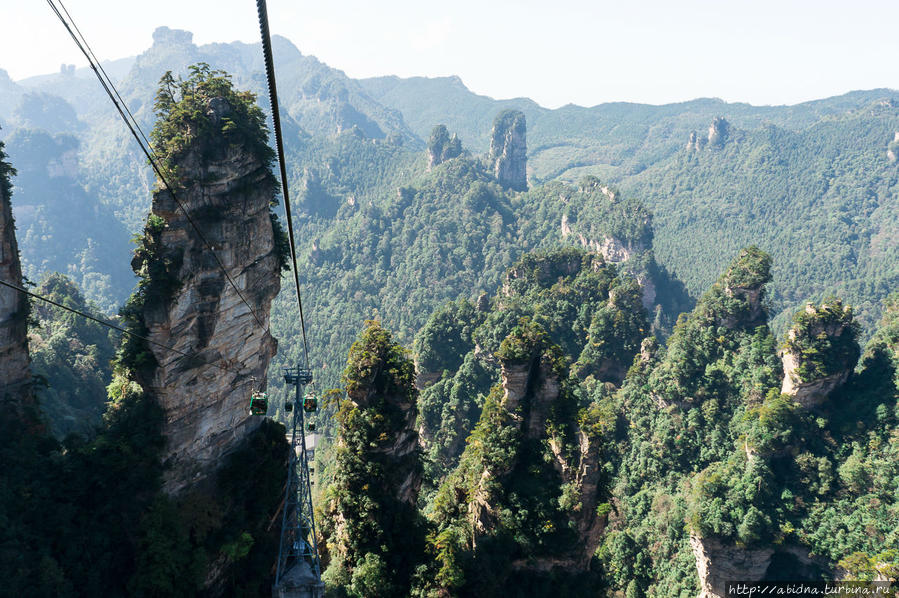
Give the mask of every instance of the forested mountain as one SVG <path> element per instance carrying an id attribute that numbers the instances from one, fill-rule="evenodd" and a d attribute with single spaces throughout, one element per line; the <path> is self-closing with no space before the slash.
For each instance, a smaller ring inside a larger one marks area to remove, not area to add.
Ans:
<path id="1" fill-rule="evenodd" d="M 529 177 L 534 181 L 558 178 L 574 182 L 586 174 L 594 175 L 643 200 L 653 212 L 659 261 L 682 279 L 694 298 L 715 279 L 716 273 L 728 264 L 728 256 L 746 244 L 757 243 L 775 256 L 774 281 L 771 292 L 777 328 L 782 331 L 791 313 L 807 299 L 838 292 L 854 303 L 868 335 L 879 315 L 880 303 L 897 283 L 894 232 L 897 171 L 896 154 L 887 154 L 899 130 L 899 97 L 893 90 L 872 90 L 790 106 L 758 107 L 706 99 L 663 106 L 616 103 L 584 108 L 572 105 L 549 111 L 526 99 L 496 101 L 470 92 L 458 78 L 410 78 L 385 77 L 361 81 L 372 96 L 399 110 L 417 133 L 422 136 L 436 116 L 477 150 L 486 150 L 487 140 L 482 123 L 498 110 L 516 107 L 525 113 L 529 124 Z"/>
<path id="2" fill-rule="evenodd" d="M 755 106 L 704 99 L 663 106 L 615 103 L 586 108 L 571 105 L 550 111 L 526 99 L 498 101 L 471 93 L 458 78 L 377 78 L 357 81 L 299 51 L 286 39 L 275 37 L 274 50 L 278 66 L 292 187 L 303 189 L 313 226 L 302 229 L 305 239 L 326 235 L 342 201 L 385 198 L 417 177 L 423 165 L 414 166 L 433 126 L 443 122 L 475 156 L 487 152 L 492 119 L 503 109 L 521 109 L 528 122 L 528 172 L 532 184 L 559 178 L 572 184 L 590 174 L 641 200 L 655 213 L 654 230 L 661 264 L 682 278 L 693 298 L 711 283 L 732 252 L 748 243 L 757 243 L 776 256 L 772 296 L 779 331 L 802 301 L 838 290 L 856 304 L 860 319 L 869 335 L 893 273 L 888 265 L 893 236 L 889 227 L 896 168 L 886 154 L 899 125 L 891 90 L 862 91 L 792 106 Z M 74 135 L 78 142 L 70 178 L 86 192 L 77 208 L 70 202 L 35 217 L 26 211 L 19 216 L 21 227 L 45 231 L 40 241 L 52 243 L 68 225 L 89 231 L 90 249 L 84 240 L 50 264 L 31 238 L 21 241 L 27 271 L 63 270 L 75 275 L 89 297 L 106 307 L 123 298 L 133 282 L 114 257 L 124 251 L 123 235 L 99 240 L 98 222 L 82 221 L 87 214 L 110 210 L 131 234 L 138 232 L 152 180 L 141 156 L 88 71 L 63 68 L 59 73 L 13 82 L 5 77 L 0 85 L 0 115 L 6 136 L 24 128 Z M 165 69 L 184 74 L 187 65 L 201 60 L 231 73 L 239 87 L 262 92 L 261 53 L 257 44 L 194 44 L 189 32 L 159 28 L 152 47 L 140 56 L 106 64 L 140 123 L 150 127 L 155 84 Z M 730 132 L 720 145 L 685 150 L 691 138 L 703 141 L 712 122 L 724 116 Z M 26 173 L 32 160 L 51 162 L 52 155 L 29 155 L 10 145 L 11 156 Z M 18 196 L 24 206 L 38 204 L 25 184 Z M 89 267 L 81 263 L 84 252 L 97 256 Z M 101 284 L 92 282 L 102 272 L 111 277 Z"/>
<path id="3" fill-rule="evenodd" d="M 801 130 L 829 117 L 838 116 L 881 99 L 895 97 L 895 92 L 885 89 L 851 92 L 845 95 L 789 106 L 755 106 L 707 98 L 660 106 L 619 102 L 587 107 L 567 105 L 557 109 L 547 109 L 526 98 L 497 100 L 471 92 L 458 77 L 427 78 L 423 77 L 403 78 L 390 76 L 359 80 L 362 87 L 376 100 L 399 111 L 415 133 L 424 139 L 435 122 L 441 122 L 460 134 L 477 151 L 486 151 L 489 141 L 486 127 L 498 111 L 505 109 L 516 109 L 526 113 L 533 142 L 529 155 L 532 177 L 543 180 L 560 176 L 577 177 L 583 172 L 565 173 L 571 169 L 590 168 L 590 173 L 614 182 L 646 167 L 682 147 L 691 131 L 706 129 L 714 118 L 724 115 L 738 127 L 755 129 L 765 124 L 771 124 L 791 130 Z"/>
<path id="4" fill-rule="evenodd" d="M 335 596 L 724 596 L 732 580 L 895 579 L 899 572 L 899 474 L 895 461 L 899 428 L 895 295 L 889 300 L 876 334 L 862 354 L 852 309 L 834 297 L 796 312 L 782 353 L 769 328 L 765 300 L 772 258 L 753 246 L 742 250 L 689 314 L 682 316 L 665 346 L 650 335 L 639 286 L 598 254 L 572 248 L 526 255 L 508 271 L 494 296 L 448 303 L 435 312 L 415 340 L 416 388 L 412 386 L 412 363 L 379 323 L 369 323 L 351 352 L 344 376 L 348 396 L 339 415 L 337 460 L 329 469 L 330 484 L 323 494 L 326 544 L 332 564 L 325 576 Z M 396 539 L 388 522 L 402 519 L 406 535 Z M 396 453 L 418 435 L 421 451 Z M 418 499 L 419 514 L 409 513 L 410 493 Z M 382 484 L 364 483 L 373 474 Z M 409 404 L 417 389 L 417 410 Z"/>
<path id="5" fill-rule="evenodd" d="M 456 78 L 352 80 L 277 37 L 274 42 L 312 370 L 319 388 L 340 387 L 312 424 L 320 426 L 318 501 L 329 590 L 335 596 L 463 596 L 474 595 L 671 596 L 718 595 L 734 571 L 748 578 L 896 577 L 899 560 L 897 349 L 899 107 L 891 90 L 872 90 L 789 107 L 757 107 L 705 99 L 665 106 L 623 104 L 545 109 L 526 99 L 497 101 L 473 94 Z M 169 362 L 134 337 L 124 341 L 49 307 L 32 309 L 28 341 L 44 423 L 17 437 L 15 417 L 2 419 L 6 463 L 0 503 L 2 563 L 16 590 L 86 596 L 112 583 L 117 594 L 214 593 L 226 586 L 251 594 L 266 586 L 285 446 L 281 426 L 246 419 L 243 385 L 269 372 L 272 417 L 285 414 L 281 366 L 302 364 L 306 354 L 291 284 L 276 299 L 278 266 L 285 263 L 265 131 L 261 50 L 243 43 L 194 45 L 190 33 L 160 28 L 146 53 L 107 65 L 126 101 L 168 165 L 204 163 L 175 185 L 196 202 L 198 221 L 223 238 L 214 243 L 271 327 L 259 335 L 196 240 L 151 172 L 94 81 L 75 69 L 14 83 L 0 72 L 0 122 L 10 164 L 0 163 L 5 199 L 11 192 L 24 271 L 39 292 L 74 308 L 111 315 L 124 302 L 120 322 L 161 344 L 241 364 L 248 372 L 222 374 L 207 361 Z M 88 529 L 76 529 L 63 519 L 87 512 Z M 170 497 L 201 477 L 205 485 L 175 499 Z M 232 189 L 228 167 L 247 167 Z M 219 111 L 219 93 L 241 116 Z M 115 487 L 91 510 L 96 489 Z M 72 490 L 62 500 L 52 489 L 60 482 Z"/>
<path id="6" fill-rule="evenodd" d="M 705 99 L 663 106 L 614 103 L 587 108 L 569 105 L 552 111 L 525 99 L 499 101 L 471 93 L 458 78 L 376 78 L 357 81 L 299 51 L 285 39 L 275 37 L 274 50 L 278 66 L 292 187 L 302 189 L 309 221 L 304 220 L 303 238 L 325 237 L 343 201 L 377 201 L 412 183 L 424 167 L 419 154 L 434 125 L 442 123 L 476 156 L 488 151 L 492 119 L 503 109 L 521 109 L 528 122 L 528 174 L 532 184 L 558 178 L 573 184 L 589 174 L 643 201 L 653 214 L 659 262 L 682 279 L 695 299 L 713 280 L 732 252 L 749 243 L 757 243 L 776 257 L 771 293 L 777 330 L 782 331 L 792 311 L 806 300 L 837 290 L 855 304 L 866 335 L 871 333 L 887 288 L 894 282 L 891 219 L 896 170 L 887 153 L 899 125 L 894 91 L 861 91 L 792 106 L 756 106 Z M 152 180 L 143 159 L 88 72 L 65 67 L 59 73 L 13 82 L 4 77 L 0 85 L 0 119 L 8 136 L 24 128 L 74 136 L 78 140 L 65 189 L 51 190 L 57 197 L 73 193 L 72 184 L 83 188 L 83 197 L 41 214 L 20 213 L 20 227 L 42 231 L 40 242 L 68 247 L 51 264 L 33 236 L 22 240 L 24 263 L 30 274 L 56 269 L 72 274 L 90 297 L 106 308 L 124 297 L 134 280 L 121 268 L 124 233 L 119 225 L 99 226 L 100 213 L 112 212 L 132 235 L 139 230 Z M 231 73 L 238 85 L 258 93 L 264 89 L 259 45 L 234 43 L 196 46 L 188 32 L 159 28 L 152 47 L 140 56 L 106 63 L 134 113 L 145 127 L 152 125 L 152 99 L 157 80 L 165 70 L 183 74 L 187 65 L 201 60 Z M 42 167 L 54 158 L 10 145 L 10 154 L 22 173 Z M 720 146 L 700 143 L 717 117 L 726 119 L 728 131 Z M 89 231 L 75 246 L 64 240 L 66 227 Z M 39 204 L 24 180 L 18 198 L 23 206 Z"/>
<path id="7" fill-rule="evenodd" d="M 656 243 L 660 259 L 683 280 L 693 294 L 710 283 L 710 265 L 725 266 L 727 256 L 749 242 L 764 246 L 774 259 L 771 299 L 776 326 L 782 332 L 791 314 L 809 299 L 819 300 L 834 292 L 852 303 L 868 335 L 879 317 L 880 302 L 899 285 L 896 225 L 899 188 L 899 167 L 888 155 L 888 146 L 899 130 L 899 104 L 878 100 L 795 132 L 772 124 L 746 131 L 726 123 L 718 125 L 721 131 L 718 144 L 694 144 L 621 183 L 622 187 L 642 198 L 655 212 Z"/>
<path id="8" fill-rule="evenodd" d="M 16 215 L 21 229 L 39 231 L 38 236 L 21 236 L 23 260 L 29 275 L 56 270 L 75 274 L 88 296 L 108 309 L 125 299 L 135 280 L 121 265 L 128 262 L 128 235 L 138 233 L 147 210 L 153 176 L 146 161 L 90 71 L 65 67 L 57 74 L 30 78 L 16 83 L 0 76 L 0 120 L 12 160 L 19 165 L 20 175 L 44 171 L 54 162 L 64 163 L 65 171 L 51 171 L 40 187 L 25 175 L 18 178 Z M 342 132 L 362 145 L 376 139 L 399 149 L 404 143 L 419 149 L 423 144 L 406 126 L 399 115 L 368 97 L 358 83 L 315 59 L 301 54 L 287 39 L 276 37 L 273 44 L 278 67 L 286 140 L 292 163 L 293 186 L 301 187 L 305 169 L 323 163 L 310 177 L 328 169 L 327 156 L 338 154 L 347 143 L 336 140 Z M 214 44 L 196 47 L 190 33 L 162 27 L 155 32 L 153 46 L 136 58 L 118 60 L 106 68 L 144 132 L 151 130 L 155 118 L 153 103 L 159 79 L 167 70 L 186 77 L 188 66 L 202 61 L 229 72 L 237 85 L 267 98 L 260 45 Z M 345 168 L 335 176 L 334 189 L 355 192 L 355 179 L 365 178 L 365 169 L 353 166 L 352 173 Z M 100 283 L 89 279 L 101 273 L 109 275 Z M 47 197 L 57 198 L 59 205 L 49 207 Z M 389 176 L 367 184 L 385 185 Z M 49 251 L 46 244 L 61 246 L 59 250 Z M 86 252 L 90 270 L 82 265 Z M 69 242 L 72 235 L 81 236 L 75 243 Z M 28 210 L 39 204 L 42 211 Z"/>

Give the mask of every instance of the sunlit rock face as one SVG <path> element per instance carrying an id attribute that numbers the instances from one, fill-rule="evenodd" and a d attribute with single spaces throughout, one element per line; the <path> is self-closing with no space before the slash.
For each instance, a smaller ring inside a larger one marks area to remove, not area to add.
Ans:
<path id="1" fill-rule="evenodd" d="M 693 533 L 690 537 L 690 545 L 695 558 L 700 587 L 699 598 L 724 598 L 728 596 L 727 585 L 731 582 L 756 582 L 774 579 L 811 580 L 842 578 L 846 572 L 821 557 L 812 555 L 807 547 L 797 544 L 781 544 L 773 547 L 769 546 L 752 547 L 739 546 L 715 537 L 701 537 Z"/>
<path id="2" fill-rule="evenodd" d="M 33 404 L 26 324 L 28 306 L 26 296 L 18 291 L 5 286 L 0 286 L 0 400 L 4 409 L 11 409 L 21 416 L 23 406 Z M 2 181 L 0 181 L 0 279 L 22 286 L 22 275 L 11 207 L 11 198 Z M 4 157 L 0 145 L 0 161 Z"/>
<path id="3" fill-rule="evenodd" d="M 143 386 L 165 410 L 166 465 L 165 489 L 173 494 L 215 472 L 222 457 L 240 445 L 242 440 L 259 425 L 260 418 L 250 417 L 248 407 L 251 392 L 264 386 L 269 363 L 278 345 L 268 330 L 271 302 L 280 289 L 279 265 L 269 210 L 275 195 L 275 183 L 268 166 L 238 144 L 196 144 L 176 164 L 183 186 L 174 193 L 214 251 L 213 255 L 168 190 L 154 192 L 152 213 L 166 222 L 160 238 L 161 255 L 177 287 L 166 299 L 145 302 L 142 314 L 152 341 L 188 354 L 190 358 L 150 345 L 158 366 L 139 380 Z M 207 107 L 214 122 L 231 113 L 226 99 L 211 98 Z M 134 268 L 142 267 L 136 257 Z"/>
<path id="4" fill-rule="evenodd" d="M 491 135 L 491 145 L 487 160 L 493 166 L 494 174 L 499 183 L 505 187 L 517 191 L 527 191 L 526 166 L 527 162 L 526 123 L 525 116 L 522 112 L 515 110 L 507 110 L 500 113 L 495 119 Z"/>

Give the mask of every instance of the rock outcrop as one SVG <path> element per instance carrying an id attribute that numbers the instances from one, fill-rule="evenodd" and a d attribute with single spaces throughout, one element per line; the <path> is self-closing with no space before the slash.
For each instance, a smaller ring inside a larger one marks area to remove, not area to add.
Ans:
<path id="1" fill-rule="evenodd" d="M 422 479 L 421 469 L 417 456 L 419 448 L 419 437 L 416 425 L 417 414 L 417 390 L 414 386 L 414 366 L 411 362 L 398 360 L 391 350 L 389 336 L 373 322 L 363 334 L 363 340 L 352 347 L 349 360 L 364 360 L 374 358 L 378 360 L 376 367 L 361 367 L 347 377 L 346 397 L 360 413 L 373 413 L 378 422 L 373 428 L 365 430 L 370 437 L 364 448 L 367 459 L 383 464 L 384 479 L 379 480 L 398 501 L 412 508 L 416 503 Z M 345 446 L 348 441 L 343 436 L 352 427 L 345 423 L 338 438 L 338 444 Z"/>
<path id="2" fill-rule="evenodd" d="M 820 406 L 836 390 L 845 384 L 859 357 L 859 349 L 856 342 L 857 330 L 853 323 L 851 309 L 837 300 L 817 307 L 809 303 L 794 319 L 795 324 L 788 333 L 786 347 L 782 354 L 784 376 L 781 393 L 789 395 L 804 408 L 814 408 Z"/>
<path id="3" fill-rule="evenodd" d="M 690 535 L 690 544 L 695 558 L 701 590 L 698 598 L 722 598 L 727 596 L 727 581 L 758 581 L 764 578 L 774 552 L 773 548 L 766 547 L 753 550 L 727 545 L 715 538 L 702 538 L 696 535 Z"/>
<path id="4" fill-rule="evenodd" d="M 521 446 L 530 443 L 546 443 L 551 451 L 552 466 L 560 476 L 562 481 L 578 499 L 578 505 L 567 513 L 570 528 L 577 531 L 578 539 L 567 553 L 542 556 L 538 555 L 512 563 L 512 568 L 536 571 L 548 571 L 558 568 L 574 571 L 585 571 L 598 545 L 606 524 L 606 517 L 597 515 L 601 469 L 601 456 L 599 439 L 574 426 L 575 446 L 564 448 L 564 440 L 551 433 L 548 428 L 552 410 L 562 398 L 562 376 L 550 350 L 538 346 L 531 356 L 524 360 L 503 358 L 500 363 L 503 395 L 500 407 L 506 412 L 506 425 L 515 426 L 517 443 Z M 492 489 L 517 467 L 522 455 L 518 451 L 515 458 L 507 461 L 503 470 L 485 469 L 468 508 L 468 515 L 477 536 L 495 531 L 501 506 L 497 504 Z"/>
<path id="5" fill-rule="evenodd" d="M 716 117 L 709 126 L 707 141 L 709 147 L 714 148 L 719 148 L 723 146 L 727 140 L 730 132 L 730 125 L 727 120 L 722 117 Z"/>
<path id="6" fill-rule="evenodd" d="M 896 162 L 899 157 L 899 131 L 895 131 L 893 140 L 888 144 L 887 152 L 887 156 L 890 162 Z"/>
<path id="7" fill-rule="evenodd" d="M 0 285 L 0 401 L 4 410 L 11 410 L 18 416 L 22 415 L 25 407 L 33 404 L 29 355 L 27 341 L 27 324 L 28 304 L 27 297 L 17 290 Z M 11 205 L 11 187 L 7 177 L 14 172 L 4 160 L 3 144 L 0 142 L 0 279 L 18 286 L 22 286 L 22 275 Z"/>
<path id="8" fill-rule="evenodd" d="M 800 545 L 781 544 L 775 548 L 769 546 L 754 548 L 740 547 L 725 543 L 714 537 L 701 537 L 692 533 L 690 543 L 695 558 L 701 589 L 698 598 L 724 598 L 729 595 L 726 590 L 728 582 L 751 582 L 775 579 L 788 579 L 796 581 L 839 578 L 839 572 L 826 560 L 811 555 L 808 549 Z"/>
<path id="9" fill-rule="evenodd" d="M 434 127 L 428 142 L 428 170 L 450 159 L 460 156 L 462 152 L 462 146 L 461 141 L 455 133 L 450 136 L 445 125 L 441 124 Z"/>
<path id="10" fill-rule="evenodd" d="M 488 163 L 492 166 L 496 179 L 503 187 L 517 191 L 527 191 L 527 179 L 526 170 L 527 160 L 526 121 L 525 116 L 522 112 L 515 110 L 504 110 L 498 114 L 494 122 L 491 134 L 491 145 L 488 157 Z"/>
<path id="11" fill-rule="evenodd" d="M 698 151 L 704 147 L 707 142 L 707 138 L 700 138 L 696 131 L 692 131 L 689 136 L 688 141 L 686 145 L 686 150 L 691 151 Z"/>
<path id="12" fill-rule="evenodd" d="M 160 26 L 155 29 L 152 35 L 154 45 L 158 45 L 167 47 L 176 46 L 189 46 L 193 44 L 193 33 L 185 30 L 174 29 L 164 26 Z"/>
<path id="13" fill-rule="evenodd" d="M 166 265 L 166 276 L 175 282 L 173 291 L 146 298 L 141 315 L 153 342 L 189 354 L 189 358 L 152 344 L 149 348 L 158 365 L 149 371 L 135 372 L 145 390 L 165 409 L 166 462 L 165 489 L 173 494 L 214 472 L 223 456 L 232 451 L 261 422 L 247 413 L 250 393 L 265 385 L 267 368 L 278 346 L 268 329 L 271 302 L 280 289 L 279 258 L 276 252 L 270 206 L 275 196 L 275 181 L 267 164 L 243 145 L 209 139 L 192 143 L 175 163 L 182 183 L 175 193 L 188 215 L 180 210 L 173 195 L 163 189 L 154 193 L 150 221 L 163 222 L 155 237 L 158 254 L 151 259 Z M 209 99 L 206 113 L 213 124 L 230 117 L 232 108 L 224 98 Z M 148 261 L 138 253 L 131 265 L 138 271 L 147 271 Z M 202 238 L 191 222 L 202 232 Z"/>
<path id="14" fill-rule="evenodd" d="M 724 295 L 738 301 L 733 307 L 718 317 L 718 325 L 732 329 L 739 327 L 751 329 L 767 323 L 767 313 L 764 306 L 765 286 L 770 280 L 770 257 L 753 246 L 743 250 L 727 272 L 715 285 L 722 286 Z"/>

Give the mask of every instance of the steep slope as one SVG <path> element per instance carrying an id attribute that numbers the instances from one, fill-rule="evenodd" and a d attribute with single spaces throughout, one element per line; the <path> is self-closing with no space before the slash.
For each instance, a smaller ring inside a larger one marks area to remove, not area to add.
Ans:
<path id="1" fill-rule="evenodd" d="M 686 318 L 680 320 L 664 351 L 648 352 L 630 372 L 615 401 L 627 424 L 627 437 L 618 445 L 613 514 L 599 553 L 615 589 L 658 597 L 699 593 L 706 597 L 725 596 L 727 580 L 812 580 L 893 570 L 898 497 L 886 487 L 896 479 L 895 469 L 885 464 L 894 447 L 896 394 L 893 359 L 882 340 L 875 342 L 856 372 L 858 326 L 850 308 L 834 298 L 797 312 L 781 360 L 767 324 L 763 298 L 771 275 L 770 257 L 754 248 L 744 250 Z M 877 507 L 860 520 L 853 514 L 862 500 Z M 875 338 L 890 338 L 892 321 Z M 861 467 L 870 467 L 871 477 L 861 473 Z"/>
<path id="2" fill-rule="evenodd" d="M 67 390 L 78 399 L 107 400 L 104 416 L 88 438 L 72 435 L 59 444 L 40 425 L 24 426 L 9 405 L 4 405 L 0 451 L 4 465 L 0 477 L 0 573 L 6 594 L 49 596 L 190 596 L 259 595 L 271 591 L 271 564 L 278 547 L 278 535 L 269 525 L 283 495 L 287 449 L 284 427 L 268 419 L 247 420 L 247 395 L 261 386 L 275 343 L 266 327 L 257 325 L 253 313 L 266 322 L 269 305 L 279 286 L 278 275 L 283 256 L 280 230 L 270 210 L 275 186 L 263 117 L 250 94 L 235 91 L 226 77 L 199 66 L 188 80 L 167 87 L 157 106 L 161 117 L 154 136 L 163 150 L 164 164 L 191 218 L 215 246 L 230 276 L 240 285 L 252 308 L 244 306 L 183 214 L 176 213 L 172 194 L 159 190 L 133 262 L 142 282 L 121 315 L 134 336 L 125 337 L 114 360 L 115 376 L 102 397 L 84 395 L 103 390 L 99 331 L 37 311 L 39 322 L 34 334 L 38 367 L 54 367 L 53 359 L 75 358 L 46 377 L 51 384 L 67 380 L 80 387 Z M 41 291 L 72 307 L 84 307 L 71 284 L 58 274 L 44 281 Z M 175 345 L 182 355 L 164 350 Z M 81 342 L 95 341 L 93 351 Z"/>
<path id="3" fill-rule="evenodd" d="M 135 279 L 124 258 L 130 250 L 128 229 L 95 197 L 86 192 L 81 182 L 85 172 L 79 163 L 79 141 L 71 134 L 51 134 L 45 131 L 19 128 L 7 140 L 11 156 L 23 164 L 16 181 L 17 200 L 15 211 L 20 232 L 23 269 L 30 279 L 39 280 L 44 273 L 59 272 L 69 274 L 83 291 L 100 302 L 104 311 L 112 312 L 120 300 L 122 289 L 131 289 Z M 120 258 L 118 262 L 113 260 L 114 255 Z"/>
<path id="4" fill-rule="evenodd" d="M 135 283 L 124 265 L 129 234 L 139 233 L 149 206 L 145 199 L 154 186 L 154 175 L 90 70 L 64 66 L 59 73 L 26 79 L 18 84 L 0 77 L 0 102 L 9 102 L 8 113 L 0 103 L 0 118 L 9 120 L 8 134 L 15 135 L 18 129 L 40 130 L 64 135 L 67 171 L 55 174 L 48 180 L 24 177 L 22 225 L 42 235 L 43 241 L 64 248 L 50 256 L 34 240 L 23 245 L 23 254 L 35 277 L 51 270 L 78 275 L 78 283 L 91 299 L 100 300 L 105 309 L 122 302 Z M 417 148 L 423 145 L 396 113 L 371 99 L 353 79 L 311 57 L 302 55 L 290 41 L 277 36 L 273 40 L 287 146 L 291 162 L 291 187 L 298 190 L 304 183 L 304 168 L 313 168 L 310 178 L 336 176 L 326 168 L 332 155 L 353 165 L 341 169 L 339 187 L 358 194 L 364 185 L 357 184 L 359 165 L 370 162 L 359 155 L 375 140 L 401 154 L 403 143 Z M 261 50 L 259 44 L 194 44 L 191 32 L 159 27 L 154 34 L 152 46 L 141 55 L 109 64 L 109 72 L 144 132 L 151 130 L 155 117 L 153 105 L 159 78 L 167 71 L 186 78 L 189 65 L 204 62 L 231 73 L 236 84 L 266 98 Z M 23 174 L 44 172 L 51 156 L 43 156 L 34 142 L 13 154 Z M 88 231 L 89 246 L 83 236 L 74 243 L 66 236 L 69 230 Z M 63 205 L 46 207 L 54 196 L 71 198 Z M 29 211 L 34 206 L 45 206 L 42 212 Z M 342 133 L 352 140 L 335 141 Z M 77 118 L 61 118 L 72 111 Z"/>
<path id="5" fill-rule="evenodd" d="M 408 594 L 413 571 L 421 556 L 424 540 L 423 528 L 416 507 L 421 480 L 421 465 L 417 434 L 415 430 L 416 409 L 413 365 L 403 350 L 377 322 L 368 322 L 359 339 L 351 347 L 343 379 L 347 395 L 337 415 L 339 424 L 332 478 L 324 493 L 322 528 L 329 564 L 324 579 L 332 591 L 343 591 L 355 596 L 386 598 Z"/>
<path id="6" fill-rule="evenodd" d="M 111 364 L 120 335 L 101 325 L 43 302 L 35 302 L 32 308 L 32 320 L 29 331 L 29 346 L 32 356 L 34 374 L 42 383 L 37 395 L 50 432 L 60 441 L 73 432 L 89 438 L 102 423 L 102 416 L 107 406 L 106 386 L 111 379 L 112 369 Z M 101 313 L 98 307 L 86 299 L 72 281 L 63 275 L 56 273 L 45 277 L 35 289 L 38 294 L 70 308 L 89 313 Z"/>
<path id="7" fill-rule="evenodd" d="M 481 160 L 464 153 L 427 170 L 422 151 L 414 181 L 363 203 L 351 196 L 338 208 L 336 218 L 323 235 L 309 238 L 301 249 L 301 267 L 308 278 L 310 291 L 305 300 L 310 320 L 316 324 L 308 330 L 324 369 L 319 379 L 338 381 L 337 367 L 352 341 L 351 329 L 366 319 L 377 318 L 394 331 L 401 342 L 409 343 L 430 312 L 442 303 L 462 296 L 473 299 L 483 292 L 492 293 L 500 283 L 505 270 L 523 253 L 539 248 L 579 245 L 599 248 L 611 262 L 624 264 L 642 281 L 657 330 L 669 329 L 679 310 L 689 308 L 689 298 L 654 260 L 652 249 L 651 216 L 637 199 L 623 199 L 616 191 L 594 179 L 586 179 L 577 188 L 557 183 L 534 187 L 525 193 L 503 189 L 494 176 L 494 169 Z M 296 323 L 281 316 L 278 308 L 275 319 L 286 335 L 298 333 Z M 300 358 L 295 347 L 286 356 L 288 360 Z"/>

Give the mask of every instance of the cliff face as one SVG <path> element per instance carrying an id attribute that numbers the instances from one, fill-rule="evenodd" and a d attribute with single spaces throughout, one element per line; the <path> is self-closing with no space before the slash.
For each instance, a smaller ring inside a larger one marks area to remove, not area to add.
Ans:
<path id="1" fill-rule="evenodd" d="M 516 110 L 507 110 L 502 112 L 496 117 L 491 134 L 491 144 L 487 162 L 492 165 L 495 176 L 499 183 L 505 187 L 517 191 L 527 191 L 526 165 L 527 161 L 526 125 L 525 114 Z"/>
<path id="2" fill-rule="evenodd" d="M 699 598 L 719 598 L 727 596 L 727 581 L 757 581 L 763 579 L 770 563 L 774 550 L 768 547 L 753 550 L 727 545 L 714 538 L 703 538 L 691 534 L 690 543 L 696 561 L 701 590 Z"/>
<path id="3" fill-rule="evenodd" d="M 368 322 L 359 339 L 352 346 L 343 376 L 347 397 L 342 403 L 336 417 L 339 423 L 333 469 L 334 474 L 326 491 L 321 522 L 322 538 L 325 544 L 326 583 L 339 585 L 349 590 L 348 595 L 377 596 L 408 596 L 415 556 L 421 553 L 423 538 L 420 534 L 416 509 L 422 469 L 418 451 L 418 436 L 415 429 L 417 392 L 414 386 L 414 368 L 406 353 L 377 322 Z"/>
<path id="4" fill-rule="evenodd" d="M 0 285 L 0 397 L 5 409 L 11 406 L 17 413 L 24 406 L 33 402 L 31 387 L 30 358 L 28 353 L 26 324 L 28 309 L 27 298 L 18 291 Z M 0 142 L 0 279 L 22 286 L 22 275 L 11 207 L 10 187 L 7 176 L 13 171 L 4 161 L 3 146 Z"/>
<path id="5" fill-rule="evenodd" d="M 891 162 L 897 162 L 897 153 L 899 153 L 899 131 L 895 131 L 894 134 L 893 140 L 888 144 L 887 153 L 888 160 Z"/>
<path id="6" fill-rule="evenodd" d="M 782 579 L 800 580 L 832 579 L 841 578 L 844 572 L 833 568 L 826 560 L 810 555 L 808 549 L 800 546 L 785 544 L 754 548 L 738 547 L 712 537 L 702 538 L 694 534 L 690 536 L 690 544 L 696 561 L 701 590 L 698 598 L 723 598 L 727 596 L 727 582 L 744 581 L 749 582 Z"/>
<path id="7" fill-rule="evenodd" d="M 717 316 L 718 324 L 730 329 L 742 328 L 749 329 L 765 324 L 767 320 L 767 314 L 764 306 L 765 286 L 770 279 L 770 258 L 762 253 L 756 248 L 747 248 L 742 250 L 738 259 L 733 263 L 728 271 L 716 284 L 723 290 L 723 294 L 731 300 L 733 304 L 719 316 Z"/>
<path id="8" fill-rule="evenodd" d="M 389 413 L 389 428 L 382 434 L 372 435 L 372 441 L 366 447 L 370 457 L 384 464 L 385 479 L 380 480 L 385 484 L 389 478 L 388 492 L 398 501 L 411 507 L 415 505 L 421 484 L 421 469 L 418 462 L 419 438 L 416 425 L 417 411 L 416 401 L 417 393 L 412 390 L 413 384 L 397 382 L 393 389 L 378 378 L 378 372 L 360 379 L 357 384 L 348 385 L 347 397 L 355 408 L 361 411 Z M 408 364 L 410 377 L 407 382 L 411 382 L 412 364 Z"/>
<path id="9" fill-rule="evenodd" d="M 167 190 L 154 192 L 151 215 L 165 222 L 156 239 L 158 263 L 165 263 L 168 277 L 178 282 L 177 289 L 166 296 L 146 300 L 141 313 L 152 341 L 188 354 L 190 358 L 150 345 L 158 365 L 150 372 L 138 372 L 139 381 L 165 410 L 166 461 L 170 466 L 166 473 L 165 489 L 174 494 L 215 470 L 218 459 L 232 450 L 261 422 L 247 413 L 250 393 L 265 385 L 267 368 L 278 344 L 268 331 L 270 304 L 280 288 L 279 266 L 269 208 L 275 196 L 274 180 L 267 165 L 240 144 L 193 143 L 176 162 L 184 188 L 176 190 L 177 198 L 210 244 L 249 306 L 244 303 L 207 247 Z M 211 98 L 207 105 L 207 115 L 214 125 L 229 117 L 232 108 L 224 98 Z M 148 264 L 139 254 L 131 265 L 140 273 Z"/>

